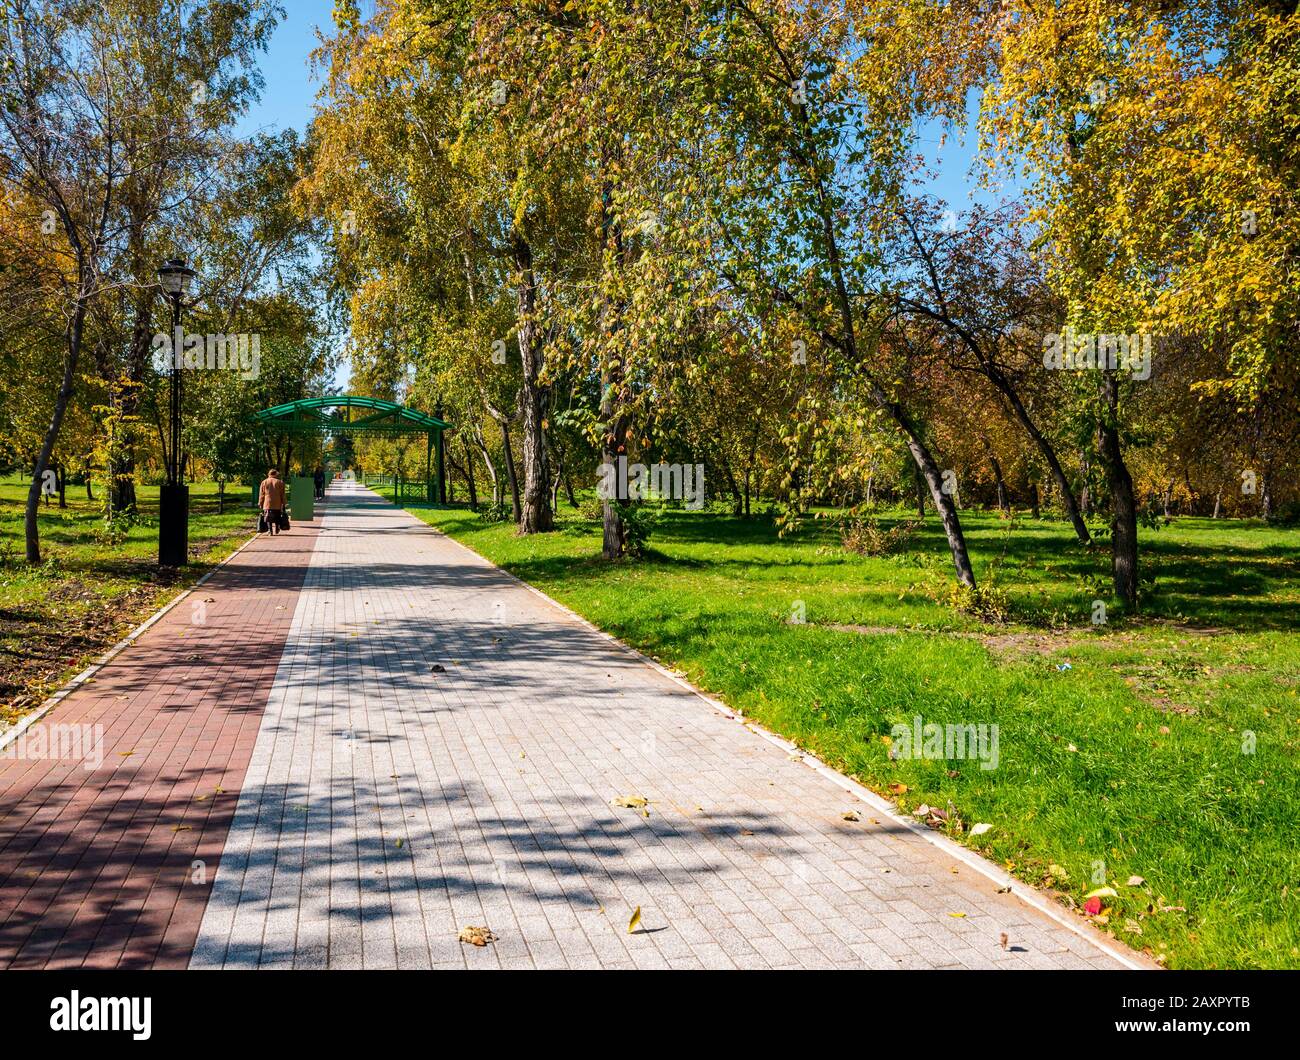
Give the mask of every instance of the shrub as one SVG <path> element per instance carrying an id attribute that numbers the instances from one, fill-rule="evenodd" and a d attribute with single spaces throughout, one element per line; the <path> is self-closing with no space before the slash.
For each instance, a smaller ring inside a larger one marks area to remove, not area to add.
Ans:
<path id="1" fill-rule="evenodd" d="M 97 544 L 107 548 L 117 548 L 125 542 L 132 529 L 142 524 L 142 520 L 133 509 L 108 515 L 107 513 L 100 524 L 93 529 L 92 534 Z"/>
<path id="2" fill-rule="evenodd" d="M 498 523 L 507 521 L 513 517 L 513 507 L 502 500 L 496 500 L 489 504 L 480 507 L 478 514 L 480 520 L 487 523 Z"/>
<path id="3" fill-rule="evenodd" d="M 867 519 L 855 519 L 841 526 L 841 537 L 844 548 L 859 555 L 884 556 L 903 546 L 920 529 L 921 523 L 914 519 L 902 519 L 887 530 L 882 530 L 874 516 Z"/>
<path id="4" fill-rule="evenodd" d="M 659 514 L 658 509 L 644 504 L 630 504 L 620 503 L 616 506 L 623 525 L 623 541 L 626 554 L 632 557 L 644 556 L 646 544 L 652 533 Z"/>
<path id="5" fill-rule="evenodd" d="M 1009 597 L 1005 590 L 991 583 L 982 584 L 973 589 L 958 582 L 950 587 L 946 601 L 954 610 L 977 617 L 987 622 L 1003 623 L 1009 618 L 1011 607 Z"/>

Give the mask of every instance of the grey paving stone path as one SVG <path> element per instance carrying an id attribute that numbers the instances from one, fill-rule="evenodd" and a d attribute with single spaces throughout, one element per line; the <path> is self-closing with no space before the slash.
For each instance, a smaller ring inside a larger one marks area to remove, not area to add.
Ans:
<path id="1" fill-rule="evenodd" d="M 928 842 L 873 811 L 821 775 L 463 548 L 357 485 L 335 483 L 192 956 L 191 967 L 472 968 L 1109 968 L 1119 961 Z M 480 949 L 457 941 L 465 925 L 487 925 L 498 940 Z M 610 803 L 624 794 L 646 797 L 649 816 Z M 629 917 L 639 905 L 642 929 L 628 934 Z M 861 822 L 841 819 L 857 808 Z"/>

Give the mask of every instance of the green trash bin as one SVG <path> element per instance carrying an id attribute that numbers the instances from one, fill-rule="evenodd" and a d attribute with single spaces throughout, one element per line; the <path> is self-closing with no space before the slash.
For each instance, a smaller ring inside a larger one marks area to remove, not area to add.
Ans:
<path id="1" fill-rule="evenodd" d="M 295 476 L 291 481 L 288 505 L 292 520 L 301 521 L 311 521 L 314 517 L 314 479 L 309 476 Z"/>

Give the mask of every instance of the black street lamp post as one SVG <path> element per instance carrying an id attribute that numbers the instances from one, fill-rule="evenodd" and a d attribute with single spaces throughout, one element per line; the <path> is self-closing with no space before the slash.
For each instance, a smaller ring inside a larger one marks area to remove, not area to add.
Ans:
<path id="1" fill-rule="evenodd" d="M 167 464 L 167 480 L 160 493 L 159 562 L 161 566 L 183 567 L 188 561 L 188 487 L 183 484 L 181 413 L 183 390 L 183 340 L 180 329 L 182 303 L 196 273 L 181 259 L 167 259 L 157 270 L 162 291 L 171 303 L 172 312 L 170 410 L 170 434 Z"/>

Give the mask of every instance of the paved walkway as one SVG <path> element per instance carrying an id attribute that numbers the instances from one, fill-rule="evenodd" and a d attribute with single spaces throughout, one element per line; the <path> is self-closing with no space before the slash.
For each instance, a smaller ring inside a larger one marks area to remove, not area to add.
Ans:
<path id="1" fill-rule="evenodd" d="M 310 564 L 316 531 L 304 523 L 284 538 L 254 541 L 79 688 L 0 751 L 0 968 L 187 966 L 268 697 L 274 685 L 301 584 Z"/>
<path id="2" fill-rule="evenodd" d="M 857 803 L 838 786 L 514 581 L 485 561 L 361 488 L 338 482 L 327 508 L 265 708 L 193 952 L 191 967 L 977 968 L 1117 968 L 1115 959 L 916 835 Z M 478 949 L 456 940 L 465 925 L 486 925 L 498 941 Z M 648 798 L 648 814 L 610 804 L 618 795 Z M 303 546 L 293 537 L 266 544 L 262 551 Z M 642 928 L 629 935 L 629 917 L 639 906 Z M 244 653 L 232 638 L 231 662 Z"/>

